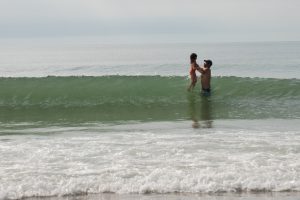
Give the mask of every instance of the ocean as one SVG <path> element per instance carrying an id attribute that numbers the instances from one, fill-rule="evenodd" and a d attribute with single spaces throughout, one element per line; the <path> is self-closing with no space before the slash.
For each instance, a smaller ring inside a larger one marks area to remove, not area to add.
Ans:
<path id="1" fill-rule="evenodd" d="M 0 199 L 103 199 L 107 200 L 132 199 L 165 199 L 169 200 L 198 199 L 216 200 L 243 199 L 283 199 L 288 200 L 300 198 L 300 42 L 215 43 L 191 44 L 105 44 L 92 40 L 66 40 L 50 39 L 14 40 L 0 40 Z M 187 92 L 189 81 L 189 55 L 193 52 L 198 53 L 198 63 L 202 64 L 204 59 L 212 59 L 212 94 L 208 97 L 201 96 L 199 81 L 192 92 Z"/>

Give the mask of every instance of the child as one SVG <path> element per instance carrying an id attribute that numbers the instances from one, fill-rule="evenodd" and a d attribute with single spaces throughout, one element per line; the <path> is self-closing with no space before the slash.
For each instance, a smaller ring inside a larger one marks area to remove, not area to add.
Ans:
<path id="1" fill-rule="evenodd" d="M 190 91 L 194 88 L 197 81 L 196 70 L 200 71 L 200 68 L 196 61 L 197 59 L 197 54 L 193 53 L 190 56 L 190 71 L 191 83 L 189 87 L 188 86 L 188 91 Z"/>

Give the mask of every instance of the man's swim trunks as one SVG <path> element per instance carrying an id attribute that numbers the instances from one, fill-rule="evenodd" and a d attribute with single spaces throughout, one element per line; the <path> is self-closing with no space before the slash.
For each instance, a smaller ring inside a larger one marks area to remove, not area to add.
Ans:
<path id="1" fill-rule="evenodd" d="M 206 89 L 202 88 L 202 94 L 205 96 L 209 96 L 211 92 L 211 89 L 209 88 Z"/>

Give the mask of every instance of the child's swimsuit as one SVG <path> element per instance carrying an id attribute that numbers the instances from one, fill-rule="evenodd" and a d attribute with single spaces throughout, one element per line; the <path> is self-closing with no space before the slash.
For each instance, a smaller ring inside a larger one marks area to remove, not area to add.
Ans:
<path id="1" fill-rule="evenodd" d="M 196 70 L 195 68 L 191 67 L 190 73 L 192 81 L 195 82 L 193 81 L 197 81 Z"/>

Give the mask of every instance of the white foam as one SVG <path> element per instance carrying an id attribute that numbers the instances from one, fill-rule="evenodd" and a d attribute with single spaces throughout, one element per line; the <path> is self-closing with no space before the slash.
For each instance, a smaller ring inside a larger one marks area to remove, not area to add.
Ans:
<path id="1" fill-rule="evenodd" d="M 72 194 L 114 192 L 123 194 L 134 193 L 168 193 L 172 192 L 191 193 L 257 191 L 300 191 L 300 132 L 296 130 L 279 131 L 261 126 L 261 131 L 258 125 L 252 129 L 239 127 L 234 127 L 227 122 L 221 122 L 212 129 L 192 129 L 190 122 L 174 122 L 170 123 L 149 123 L 129 125 L 109 126 L 88 125 L 77 129 L 73 127 L 62 128 L 54 127 L 30 129 L 34 134 L 28 136 L 28 130 L 23 130 L 27 135 L 1 135 L 0 140 L 0 199 L 12 199 L 36 196 L 59 196 Z M 37 133 L 46 133 L 45 135 L 37 135 Z"/>

